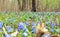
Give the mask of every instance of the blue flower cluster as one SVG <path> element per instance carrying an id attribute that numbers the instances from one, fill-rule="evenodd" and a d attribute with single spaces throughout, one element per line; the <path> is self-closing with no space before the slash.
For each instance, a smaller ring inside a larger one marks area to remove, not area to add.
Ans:
<path id="1" fill-rule="evenodd" d="M 22 30 L 20 29 L 25 30 L 23 22 L 20 22 L 18 25 L 18 31 Z"/>
<path id="2" fill-rule="evenodd" d="M 14 31 L 14 28 L 9 27 L 11 26 L 6 26 L 6 28 L 7 32 L 11 32 Z"/>
<path id="3" fill-rule="evenodd" d="M 50 26 L 53 27 L 56 25 L 51 21 Z"/>
<path id="4" fill-rule="evenodd" d="M 32 33 L 36 33 L 36 23 L 34 22 L 32 22 Z"/>
<path id="5" fill-rule="evenodd" d="M 14 37 L 9 34 L 3 34 L 4 37 Z"/>
<path id="6" fill-rule="evenodd" d="M 54 34 L 56 33 L 59 33 L 60 32 L 60 26 L 59 26 L 59 23 L 60 21 L 59 20 L 60 20 L 60 17 L 59 17 L 60 13 L 57 14 L 54 14 L 54 13 L 44 13 L 44 18 L 43 15 L 42 15 L 43 13 L 31 13 L 31 12 L 29 13 L 29 12 L 26 13 L 24 12 L 24 13 L 15 13 L 15 12 L 11 12 L 11 13 L 10 12 L 9 13 L 7 12 L 7 13 L 0 13 L 1 16 L 0 16 L 0 33 L 2 31 L 3 32 L 3 27 L 5 27 L 7 34 L 4 34 L 5 37 L 12 37 L 9 35 L 10 33 L 14 32 L 14 35 L 15 35 L 15 32 L 14 31 L 15 31 L 15 29 L 13 29 L 17 27 L 16 32 L 18 34 L 18 31 L 20 33 L 20 30 L 23 37 L 29 37 L 30 36 L 30 34 L 35 34 L 37 29 L 36 27 L 37 26 L 37 22 L 41 21 L 41 25 L 44 22 L 46 26 L 44 27 L 45 30 L 47 28 L 49 32 L 49 31 Z M 49 36 L 45 34 L 45 36 L 44 37 L 50 37 Z M 7 25 L 5 26 L 5 24 L 8 24 L 8 26 Z M 56 20 L 54 21 L 54 17 Z M 11 26 L 14 26 L 13 28 Z M 22 21 L 21 23 L 20 21 Z M 31 20 L 31 21 L 28 20 Z M 18 22 L 18 25 L 17 25 Z M 58 15 L 56 16 L 56 15 Z M 31 22 L 32 21 L 32 23 Z M 9 25 L 11 25 L 9 26 Z M 47 27 L 45 28 L 45 27 Z M 56 26 L 57 25 L 57 26 Z M 18 27 L 17 26 L 18 26 Z M 8 34 L 9 33 L 9 34 Z M 32 37 L 32 36 L 31 37 Z"/>
<path id="7" fill-rule="evenodd" d="M 18 25 L 18 31 L 22 30 L 23 31 L 22 35 L 25 37 L 28 36 L 28 32 L 27 34 L 28 30 L 27 27 L 26 29 L 23 22 L 20 22 Z"/>
<path id="8" fill-rule="evenodd" d="M 50 32 L 54 32 L 54 28 L 53 30 L 51 27 Z"/>
<path id="9" fill-rule="evenodd" d="M 36 33 L 36 28 L 32 28 L 32 33 Z"/>
<path id="10" fill-rule="evenodd" d="M 11 37 L 7 34 L 4 34 L 4 37 Z"/>
<path id="11" fill-rule="evenodd" d="M 3 22 L 0 22 L 0 28 L 4 27 L 3 26 Z"/>
<path id="12" fill-rule="evenodd" d="M 26 26 L 25 25 L 29 27 L 31 25 L 27 22 L 22 23 L 24 22 L 22 22 L 19 22 L 18 27 L 18 29 L 19 33 L 21 29 L 23 31 L 22 35 L 25 36 L 26 36 L 28 35 L 27 31 L 28 33 L 28 29 L 24 27 Z M 32 33 L 34 33 L 35 35 L 36 31 L 36 23 L 34 22 L 33 21 L 31 27 L 32 25 Z"/>

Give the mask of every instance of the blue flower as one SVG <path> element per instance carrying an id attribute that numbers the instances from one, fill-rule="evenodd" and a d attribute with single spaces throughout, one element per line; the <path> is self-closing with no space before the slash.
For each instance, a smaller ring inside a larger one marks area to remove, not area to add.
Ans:
<path id="1" fill-rule="evenodd" d="M 23 24 L 25 23 L 21 22 L 17 25 L 19 26 L 23 26 Z"/>
<path id="2" fill-rule="evenodd" d="M 20 31 L 20 29 L 22 28 L 18 27 L 18 31 Z"/>
<path id="3" fill-rule="evenodd" d="M 50 32 L 54 32 L 54 29 L 50 29 Z"/>
<path id="4" fill-rule="evenodd" d="M 24 32 L 21 34 L 25 37 L 29 36 L 28 35 L 28 33 L 26 32 Z"/>
<path id="5" fill-rule="evenodd" d="M 20 31 L 20 29 L 24 29 L 24 26 L 22 22 L 21 21 L 18 25 L 18 31 Z"/>
<path id="6" fill-rule="evenodd" d="M 28 29 L 24 27 L 24 23 L 22 22 L 21 21 L 18 25 L 18 31 L 22 30 L 23 31 L 27 31 L 28 33 Z"/>
<path id="7" fill-rule="evenodd" d="M 36 25 L 36 23 L 34 22 L 32 22 L 32 27 L 35 27 Z"/>
<path id="8" fill-rule="evenodd" d="M 36 33 L 36 28 L 32 28 L 32 32 L 35 33 Z"/>
<path id="9" fill-rule="evenodd" d="M 55 26 L 53 22 L 50 23 L 50 24 L 53 28 Z"/>
<path id="10" fill-rule="evenodd" d="M 27 28 L 23 28 L 22 31 L 26 31 Z"/>
<path id="11" fill-rule="evenodd" d="M 11 37 L 9 34 L 5 34 L 2 36 L 7 37 Z"/>
<path id="12" fill-rule="evenodd" d="M 3 34 L 4 37 L 7 37 L 5 36 L 7 35 Z"/>
<path id="13" fill-rule="evenodd" d="M 0 28 L 2 28 L 3 24 L 3 22 L 0 22 Z"/>
<path id="14" fill-rule="evenodd" d="M 7 32 L 10 32 L 14 30 L 14 28 L 9 27 L 11 26 L 6 26 Z"/>

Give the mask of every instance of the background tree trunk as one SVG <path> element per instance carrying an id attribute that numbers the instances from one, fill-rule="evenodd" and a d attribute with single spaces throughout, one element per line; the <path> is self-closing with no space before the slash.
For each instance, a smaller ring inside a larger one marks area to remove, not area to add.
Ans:
<path id="1" fill-rule="evenodd" d="M 36 12 L 36 0 L 32 0 L 32 11 L 35 12 Z"/>

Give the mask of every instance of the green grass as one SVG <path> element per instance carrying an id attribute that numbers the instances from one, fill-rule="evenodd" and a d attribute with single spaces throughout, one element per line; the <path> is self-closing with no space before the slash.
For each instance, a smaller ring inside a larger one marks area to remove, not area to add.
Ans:
<path id="1" fill-rule="evenodd" d="M 6 24 L 14 28 L 15 29 L 18 27 L 18 24 L 19 22 L 26 22 L 26 21 L 32 20 L 32 22 L 38 22 L 38 21 L 41 21 L 44 22 L 46 24 L 46 22 L 48 20 L 48 22 L 53 21 L 57 23 L 56 20 L 53 19 L 55 19 L 58 18 L 58 22 L 60 23 L 60 14 L 59 13 L 57 14 L 56 13 L 53 13 L 51 12 L 49 13 L 48 11 L 47 13 L 44 13 L 44 16 L 42 15 L 42 13 L 32 13 L 32 12 L 26 12 L 26 13 L 23 13 L 22 12 L 17 14 L 17 13 L 13 13 L 11 12 L 11 13 L 2 13 L 2 12 L 0 13 L 0 21 L 5 23 L 4 24 Z M 53 34 L 59 34 L 60 35 L 59 33 L 60 33 L 60 26 L 58 27 L 57 25 L 56 27 L 53 28 L 55 31 L 53 32 Z M 28 35 L 29 37 L 33 37 L 34 35 L 33 33 L 31 33 L 31 29 L 30 26 L 26 28 L 28 28 L 29 31 L 29 35 Z M 46 25 L 49 31 L 50 31 L 51 26 L 50 26 L 50 23 L 48 25 Z M 58 28 L 59 31 L 58 32 L 56 32 L 56 27 Z M 10 20 L 10 18 L 13 18 L 13 20 Z M 0 35 L 0 37 L 2 37 L 2 34 Z M 22 35 L 20 37 L 22 37 Z M 12 25 L 14 25 L 12 26 Z M 20 32 L 22 34 L 21 32 Z M 31 24 L 30 24 L 31 25 Z M 14 26 L 14 27 L 13 26 Z"/>

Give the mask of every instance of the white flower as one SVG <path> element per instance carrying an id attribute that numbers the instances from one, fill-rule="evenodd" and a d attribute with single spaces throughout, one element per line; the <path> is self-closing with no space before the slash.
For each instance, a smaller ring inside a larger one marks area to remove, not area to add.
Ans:
<path id="1" fill-rule="evenodd" d="M 56 29 L 56 32 L 59 32 L 59 29 Z"/>
<path id="2" fill-rule="evenodd" d="M 27 36 L 29 35 L 25 32 L 21 35 L 26 36 Z"/>
<path id="3" fill-rule="evenodd" d="M 43 31 L 45 32 L 49 32 L 47 31 L 49 30 L 44 27 Z"/>
<path id="4" fill-rule="evenodd" d="M 15 32 L 10 35 L 12 36 L 16 36 L 18 33 L 17 29 Z"/>

